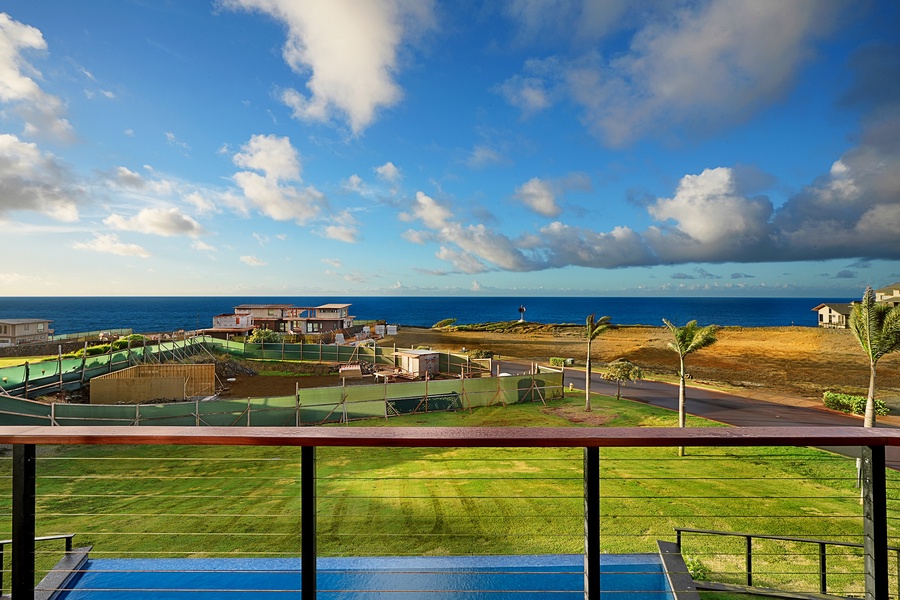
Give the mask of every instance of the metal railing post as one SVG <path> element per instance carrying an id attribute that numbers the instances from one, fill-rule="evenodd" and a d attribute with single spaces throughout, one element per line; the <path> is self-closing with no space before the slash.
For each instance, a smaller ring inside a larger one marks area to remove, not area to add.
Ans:
<path id="1" fill-rule="evenodd" d="M 584 600 L 600 600 L 600 501 L 599 458 L 599 447 L 584 447 L 584 456 L 583 478 L 584 484 Z"/>
<path id="2" fill-rule="evenodd" d="M 819 574 L 820 578 L 819 589 L 820 594 L 827 594 L 827 586 L 826 545 L 824 542 L 819 542 Z"/>
<path id="3" fill-rule="evenodd" d="M 744 537 L 746 537 L 746 586 L 752 586 L 752 536 L 748 535 Z"/>
<path id="4" fill-rule="evenodd" d="M 16 598 L 32 597 L 34 588 L 35 560 L 35 530 L 36 526 L 35 511 L 36 447 L 32 444 L 13 444 L 12 544 L 11 559 L 11 595 Z"/>
<path id="5" fill-rule="evenodd" d="M 316 564 L 317 560 L 316 487 L 316 446 L 303 446 L 301 450 L 301 594 L 302 600 L 315 600 L 317 592 L 317 581 Z"/>
<path id="6" fill-rule="evenodd" d="M 866 600 L 888 600 L 888 536 L 885 467 L 885 446 L 862 446 L 863 508 L 864 530 L 865 596 Z"/>

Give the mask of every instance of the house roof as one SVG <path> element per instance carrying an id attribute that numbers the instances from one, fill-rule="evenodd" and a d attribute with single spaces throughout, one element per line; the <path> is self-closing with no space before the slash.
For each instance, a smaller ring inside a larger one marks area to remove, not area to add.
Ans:
<path id="1" fill-rule="evenodd" d="M 335 309 L 348 308 L 352 304 L 345 304 L 332 303 L 328 304 L 321 305 L 315 308 L 322 309 Z"/>
<path id="2" fill-rule="evenodd" d="M 292 304 L 242 304 L 235 307 L 235 309 L 254 309 L 285 308 L 293 308 Z"/>
<path id="3" fill-rule="evenodd" d="M 397 351 L 392 353 L 393 356 L 406 356 L 413 357 L 419 356 L 435 355 L 439 353 L 437 351 L 429 350 L 408 349 L 408 350 Z"/>
<path id="4" fill-rule="evenodd" d="M 853 303 L 823 303 L 811 309 L 814 311 L 818 311 L 825 307 L 829 308 L 835 312 L 845 315 L 849 316 L 851 314 Z"/>
<path id="5" fill-rule="evenodd" d="M 874 291 L 879 294 L 891 295 L 895 295 L 894 293 L 900 290 L 900 282 L 881 288 Z"/>
<path id="6" fill-rule="evenodd" d="M 22 324 L 43 323 L 49 323 L 53 320 L 45 319 L 36 319 L 20 318 L 18 319 L 0 319 L 0 323 L 12 325 Z"/>

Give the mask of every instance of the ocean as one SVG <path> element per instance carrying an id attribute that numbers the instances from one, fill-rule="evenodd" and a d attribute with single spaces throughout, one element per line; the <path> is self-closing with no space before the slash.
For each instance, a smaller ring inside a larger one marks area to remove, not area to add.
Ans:
<path id="1" fill-rule="evenodd" d="M 695 318 L 701 325 L 714 324 L 725 326 L 817 326 L 817 315 L 811 309 L 822 302 L 849 302 L 849 299 L 815 298 L 599 297 L 411 297 L 377 296 L 329 297 L 0 297 L 0 318 L 39 318 L 52 320 L 51 327 L 58 334 L 125 328 L 144 333 L 211 328 L 213 315 L 232 313 L 235 306 L 246 303 L 283 303 L 307 307 L 330 303 L 349 303 L 354 318 L 369 320 L 379 319 L 391 324 L 426 327 L 446 318 L 457 318 L 461 324 L 515 320 L 519 319 L 519 306 L 525 306 L 525 320 L 541 323 L 568 323 L 583 324 L 588 314 L 609 315 L 613 324 L 639 324 L 659 326 L 665 317 L 679 326 Z"/>

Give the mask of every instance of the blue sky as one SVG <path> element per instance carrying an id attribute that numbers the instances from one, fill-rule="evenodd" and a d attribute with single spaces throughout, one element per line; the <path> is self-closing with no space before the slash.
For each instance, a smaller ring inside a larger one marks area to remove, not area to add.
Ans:
<path id="1" fill-rule="evenodd" d="M 225 0 L 184 2 L 143 0 L 7 0 L 0 7 L 0 278 L 3 295 L 604 295 L 859 296 L 867 284 L 880 287 L 900 280 L 900 12 L 897 2 L 669 1 L 512 0 L 486 3 L 418 0 Z"/>

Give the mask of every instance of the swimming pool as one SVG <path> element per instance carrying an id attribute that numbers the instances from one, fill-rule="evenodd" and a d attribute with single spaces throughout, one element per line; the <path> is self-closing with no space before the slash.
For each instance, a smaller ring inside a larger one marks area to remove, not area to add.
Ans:
<path id="1" fill-rule="evenodd" d="M 525 598 L 583 599 L 583 555 L 542 555 L 535 556 L 326 558 L 318 560 L 318 598 L 326 600 L 409 600 L 413 598 L 431 598 L 443 600 L 521 600 Z M 239 598 L 243 600 L 296 596 L 300 588 L 300 559 L 240 559 L 218 558 L 214 559 L 88 559 L 82 570 L 71 579 L 57 598 L 66 600 L 97 599 L 159 599 L 166 600 Z M 602 556 L 600 566 L 601 591 L 618 600 L 673 600 L 659 556 L 647 554 Z"/>

